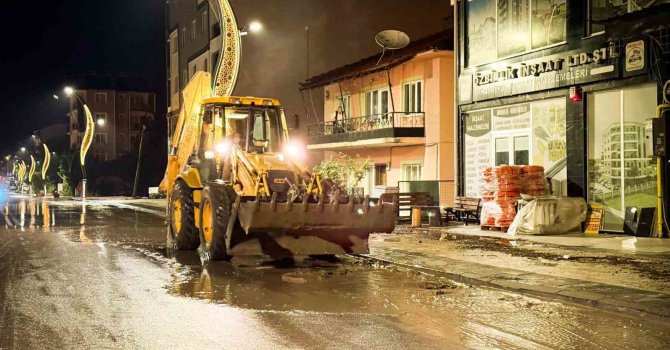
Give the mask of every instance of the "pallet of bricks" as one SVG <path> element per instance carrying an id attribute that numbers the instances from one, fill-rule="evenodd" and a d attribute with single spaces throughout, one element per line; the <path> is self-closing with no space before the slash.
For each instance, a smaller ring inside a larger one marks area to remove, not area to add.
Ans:
<path id="1" fill-rule="evenodd" d="M 522 193 L 532 196 L 542 196 L 548 194 L 549 186 L 544 174 L 544 168 L 540 166 L 514 166 L 504 165 L 497 167 L 490 167 L 485 170 L 484 177 L 484 182 L 481 193 L 483 203 L 480 216 L 481 228 L 485 230 L 498 230 L 506 232 L 509 227 L 512 223 L 516 214 L 516 205 Z"/>

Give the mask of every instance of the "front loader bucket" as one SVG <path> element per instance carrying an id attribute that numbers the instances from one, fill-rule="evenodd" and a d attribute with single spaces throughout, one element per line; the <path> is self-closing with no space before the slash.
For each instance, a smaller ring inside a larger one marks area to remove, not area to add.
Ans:
<path id="1" fill-rule="evenodd" d="M 389 233 L 394 230 L 398 205 L 397 202 L 385 203 L 367 198 L 356 204 L 352 198 L 348 203 L 324 203 L 323 198 L 317 203 L 309 203 L 305 201 L 298 203 L 279 203 L 275 200 L 264 202 L 257 200 L 236 203 L 239 222 L 243 231 L 249 236 L 255 236 L 257 240 L 257 247 L 260 251 L 249 251 L 248 244 L 231 245 L 231 255 L 252 255 L 261 254 L 277 257 L 300 255 L 361 254 L 369 253 L 368 238 L 371 233 Z M 250 243 L 248 239 L 240 243 Z"/>

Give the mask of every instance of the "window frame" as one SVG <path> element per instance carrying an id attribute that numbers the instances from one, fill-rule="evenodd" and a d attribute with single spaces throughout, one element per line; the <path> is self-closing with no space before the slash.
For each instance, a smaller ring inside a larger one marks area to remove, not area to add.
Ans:
<path id="1" fill-rule="evenodd" d="M 402 161 L 400 168 L 401 173 L 400 175 L 401 181 L 422 181 L 423 177 L 423 161 Z M 407 175 L 407 169 L 415 168 L 417 171 L 418 178 L 414 179 L 410 179 Z"/>
<path id="2" fill-rule="evenodd" d="M 414 80 L 403 83 L 402 88 L 402 95 L 403 111 L 409 113 L 422 113 L 425 105 L 424 100 L 424 87 L 423 80 Z"/>
<path id="3" fill-rule="evenodd" d="M 94 95 L 94 101 L 95 103 L 99 103 L 106 104 L 108 100 L 107 99 L 107 93 L 105 92 L 95 92 Z"/>
<path id="4" fill-rule="evenodd" d="M 365 114 L 367 117 L 384 115 L 389 113 L 390 91 L 388 87 L 383 88 L 373 89 L 365 91 L 362 95 Z M 386 105 L 386 111 L 384 111 L 383 100 L 383 96 L 385 92 L 387 98 Z"/>

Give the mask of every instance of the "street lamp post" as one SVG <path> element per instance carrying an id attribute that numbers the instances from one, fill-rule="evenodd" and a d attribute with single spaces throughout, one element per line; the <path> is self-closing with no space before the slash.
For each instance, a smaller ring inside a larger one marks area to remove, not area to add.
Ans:
<path id="1" fill-rule="evenodd" d="M 72 96 L 73 94 L 82 106 L 86 115 L 87 123 L 86 130 L 82 141 L 80 153 L 80 160 L 82 171 L 82 193 L 81 191 L 82 200 L 85 200 L 86 196 L 87 178 L 86 174 L 85 161 L 86 154 L 91 144 L 92 139 L 95 127 L 91 113 L 88 107 L 72 87 L 65 87 L 64 91 L 67 96 Z"/>

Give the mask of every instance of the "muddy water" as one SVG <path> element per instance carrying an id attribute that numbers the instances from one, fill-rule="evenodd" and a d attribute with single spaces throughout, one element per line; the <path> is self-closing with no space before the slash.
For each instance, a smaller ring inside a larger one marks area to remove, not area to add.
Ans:
<path id="1" fill-rule="evenodd" d="M 0 348 L 184 348 L 383 348 L 387 349 L 432 348 L 614 349 L 620 348 L 667 349 L 670 331 L 668 325 L 651 322 L 643 318 L 627 317 L 581 306 L 569 305 L 486 288 L 468 286 L 451 281 L 344 256 L 336 260 L 304 260 L 293 266 L 252 259 L 238 259 L 232 262 L 203 262 L 195 251 L 167 255 L 163 247 L 165 234 L 162 218 L 149 212 L 92 201 L 85 207 L 74 201 L 34 201 L 15 199 L 4 205 L 5 228 L 0 230 L 0 285 L 7 298 L 1 299 Z"/>

